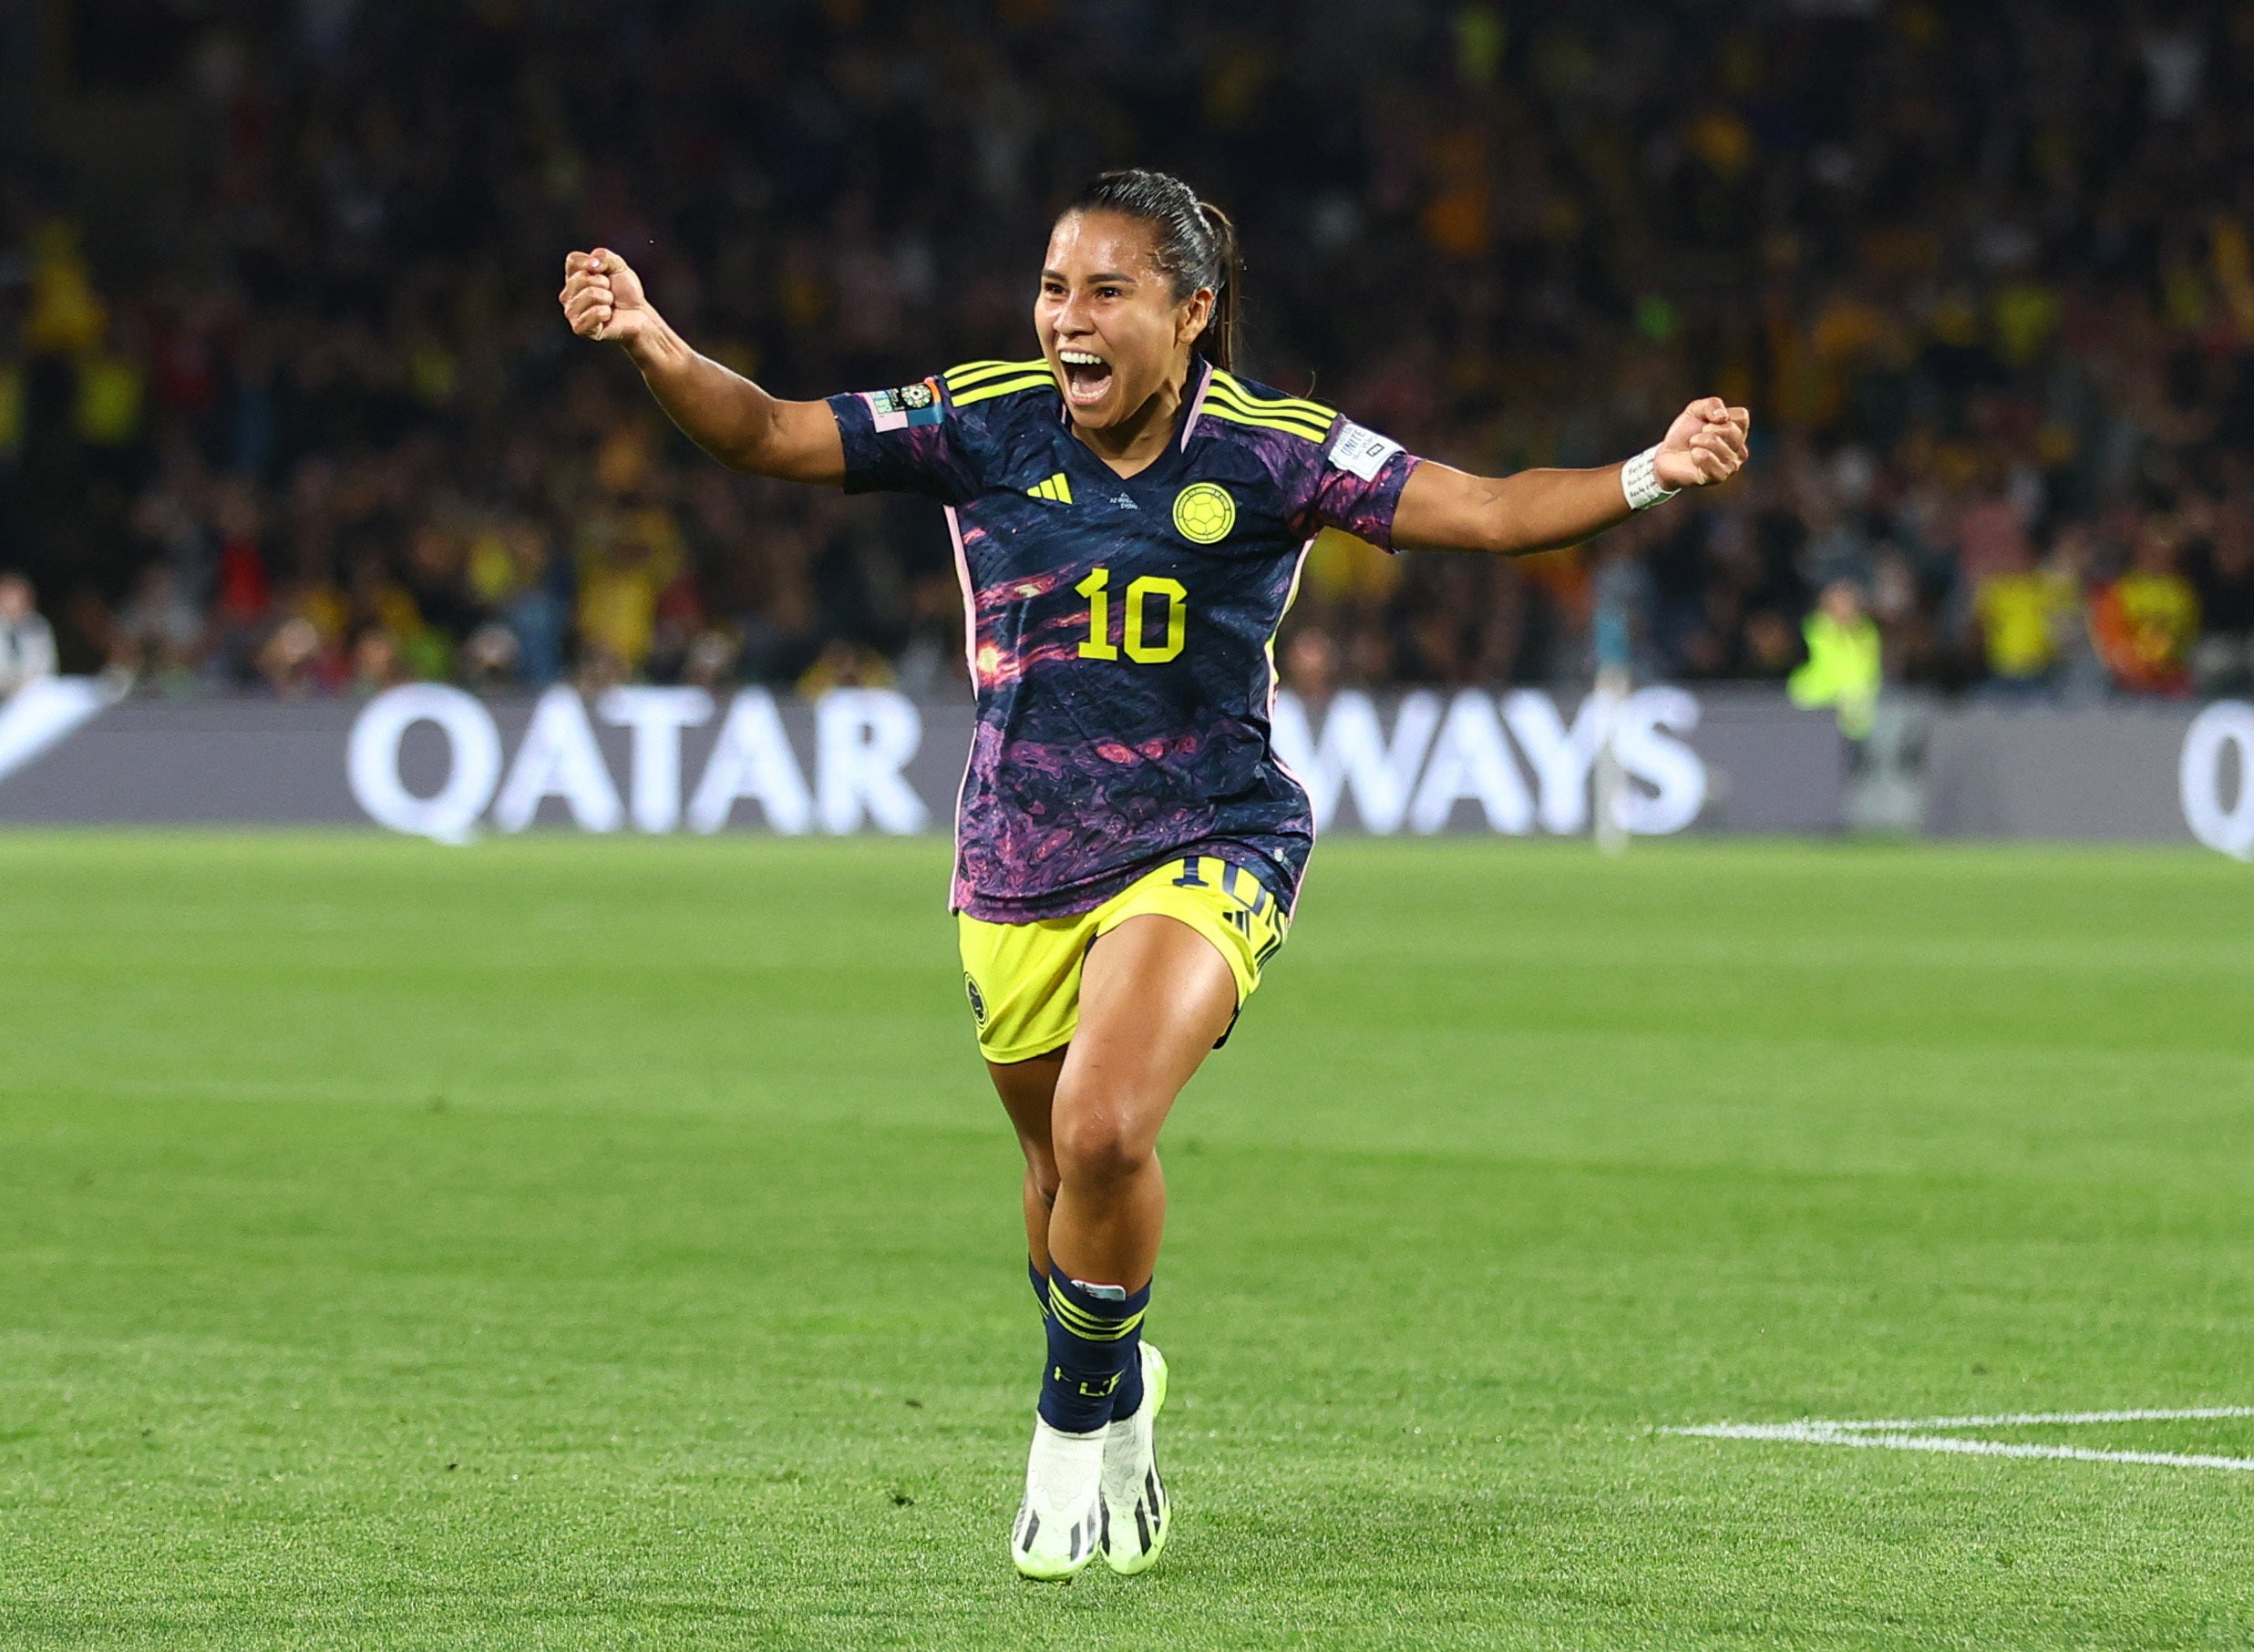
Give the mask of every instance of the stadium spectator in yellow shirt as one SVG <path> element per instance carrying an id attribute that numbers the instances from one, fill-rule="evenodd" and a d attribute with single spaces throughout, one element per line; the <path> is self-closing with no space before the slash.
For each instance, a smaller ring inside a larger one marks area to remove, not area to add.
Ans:
<path id="1" fill-rule="evenodd" d="M 2063 634 L 2078 619 L 2081 595 L 2073 580 L 2058 570 L 2034 566 L 2022 555 L 2011 565 L 1982 579 L 1974 591 L 1973 604 L 1985 664 L 1992 682 L 2005 690 L 2048 689 L 2061 661 Z"/>

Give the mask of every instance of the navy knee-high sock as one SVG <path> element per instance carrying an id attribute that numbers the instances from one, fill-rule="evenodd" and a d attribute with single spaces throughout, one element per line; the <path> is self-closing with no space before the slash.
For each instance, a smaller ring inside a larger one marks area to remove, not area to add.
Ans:
<path id="1" fill-rule="evenodd" d="M 1121 1421 L 1133 1417 L 1142 1403 L 1145 1388 L 1139 1352 L 1142 1328 L 1137 1321 L 1126 1339 L 1129 1345 L 1114 1394 L 1110 1414 L 1111 1420 Z M 1029 1281 L 1046 1327 L 1050 1319 L 1050 1276 L 1029 1257 L 1028 1261 Z M 1147 1287 L 1140 1298 L 1147 1304 L 1150 1288 Z M 1056 1362 L 1052 1360 L 1049 1365 L 1054 1371 Z"/>
<path id="2" fill-rule="evenodd" d="M 1088 1432 L 1135 1414 L 1144 1400 L 1139 1351 L 1141 1322 L 1150 1298 L 1150 1286 L 1130 1294 L 1118 1286 L 1081 1282 L 1056 1272 L 1046 1277 L 1045 1299 L 1047 1353 L 1039 1406 L 1040 1416 L 1060 1432 Z"/>

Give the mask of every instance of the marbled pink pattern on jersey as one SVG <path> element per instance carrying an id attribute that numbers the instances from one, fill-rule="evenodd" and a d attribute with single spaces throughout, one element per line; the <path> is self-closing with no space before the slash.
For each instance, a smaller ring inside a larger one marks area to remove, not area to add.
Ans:
<path id="1" fill-rule="evenodd" d="M 1367 478 L 1325 461 L 1344 424 L 1335 420 L 1325 440 L 1203 416 L 1149 468 L 1124 479 L 1107 471 L 1067 429 L 1054 388 L 983 398 L 933 425 L 875 432 L 859 396 L 833 397 L 847 453 L 849 487 L 920 490 L 948 504 L 973 610 L 968 636 L 978 721 L 960 803 L 953 907 L 991 922 L 1025 922 L 1086 912 L 1157 867 L 1188 853 L 1214 854 L 1251 870 L 1289 907 L 1312 846 L 1309 799 L 1274 758 L 1267 718 L 1273 677 L 1268 649 L 1292 591 L 1307 542 L 1326 525 L 1386 546 L 1401 489 L 1416 460 L 1397 450 Z M 1235 509 L 1229 530 L 1212 544 L 1192 541 L 1174 526 L 1173 504 L 1185 488 L 1220 487 Z M 1101 571 L 1105 621 L 1098 637 L 1095 600 L 1080 589 Z M 1127 634 L 1130 606 L 1144 619 L 1140 636 Z"/>

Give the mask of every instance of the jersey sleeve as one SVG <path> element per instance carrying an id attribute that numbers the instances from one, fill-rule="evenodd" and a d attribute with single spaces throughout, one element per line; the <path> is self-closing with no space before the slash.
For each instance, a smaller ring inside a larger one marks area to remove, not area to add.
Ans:
<path id="1" fill-rule="evenodd" d="M 1404 485 L 1420 460 L 1398 444 L 1339 415 L 1319 450 L 1311 448 L 1292 486 L 1294 529 L 1310 538 L 1323 528 L 1335 528 L 1391 552 L 1393 526 Z"/>
<path id="2" fill-rule="evenodd" d="M 973 446 L 942 378 L 934 376 L 891 390 L 835 395 L 828 399 L 842 440 L 845 463 L 843 484 L 846 492 L 892 491 L 921 494 L 947 504 L 961 504 L 978 493 L 978 479 Z"/>

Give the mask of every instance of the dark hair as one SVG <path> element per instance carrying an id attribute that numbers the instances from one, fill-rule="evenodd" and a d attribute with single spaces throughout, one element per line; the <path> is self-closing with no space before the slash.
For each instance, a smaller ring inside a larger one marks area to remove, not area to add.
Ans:
<path id="1" fill-rule="evenodd" d="M 1157 228 L 1154 263 L 1168 276 L 1177 303 L 1203 287 L 1216 294 L 1207 326 L 1192 344 L 1223 371 L 1232 368 L 1240 299 L 1241 266 L 1234 226 L 1220 208 L 1201 200 L 1189 184 L 1168 174 L 1140 168 L 1104 172 L 1081 187 L 1058 215 L 1106 210 L 1146 221 Z"/>

